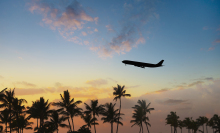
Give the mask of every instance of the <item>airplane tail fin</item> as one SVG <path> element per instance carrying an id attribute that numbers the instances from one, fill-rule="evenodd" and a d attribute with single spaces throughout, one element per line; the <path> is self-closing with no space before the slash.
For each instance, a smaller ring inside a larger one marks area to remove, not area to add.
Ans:
<path id="1" fill-rule="evenodd" d="M 162 64 L 164 61 L 165 60 L 161 60 L 157 65 L 162 66 Z"/>

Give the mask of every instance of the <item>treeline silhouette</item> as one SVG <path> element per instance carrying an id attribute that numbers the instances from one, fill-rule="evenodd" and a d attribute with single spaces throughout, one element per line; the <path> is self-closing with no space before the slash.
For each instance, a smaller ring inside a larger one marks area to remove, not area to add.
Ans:
<path id="1" fill-rule="evenodd" d="M 187 117 L 183 120 L 179 120 L 179 116 L 177 116 L 176 112 L 171 111 L 169 115 L 168 113 L 166 120 L 166 124 L 170 125 L 171 127 L 171 133 L 173 133 L 173 129 L 174 129 L 174 133 L 177 133 L 177 128 L 180 128 L 181 132 L 182 133 L 182 128 L 184 128 L 188 129 L 188 133 L 197 133 L 197 131 L 202 132 L 200 133 L 205 133 L 204 124 L 206 127 L 206 133 L 208 133 L 207 125 L 208 126 L 212 127 L 213 133 L 220 133 L 220 115 L 219 117 L 216 113 L 212 118 L 208 119 L 207 117 L 203 116 L 201 116 L 195 120 L 192 119 L 192 117 Z M 201 125 L 203 130 L 199 130 L 199 128 Z"/>
<path id="2" fill-rule="evenodd" d="M 119 100 L 119 109 L 115 109 L 116 103 L 109 102 L 103 105 L 102 104 L 98 104 L 98 100 L 93 100 L 88 104 L 84 103 L 86 110 L 78 107 L 79 104 L 82 104 L 82 101 L 74 101 L 74 98 L 72 98 L 67 90 L 60 94 L 61 98 L 59 102 L 50 102 L 42 97 L 38 100 L 32 101 L 32 105 L 30 108 L 29 106 L 25 107 L 23 104 L 28 102 L 24 99 L 19 99 L 15 97 L 14 88 L 13 90 L 3 89 L 0 93 L 0 122 L 2 125 L 0 125 L 0 132 L 12 132 L 23 133 L 23 129 L 30 130 L 34 130 L 34 133 L 48 133 L 59 132 L 59 127 L 68 128 L 68 133 L 91 133 L 91 129 L 93 126 L 96 133 L 96 126 L 99 125 L 97 117 L 102 116 L 101 119 L 104 123 L 110 123 L 111 129 L 111 133 L 113 133 L 113 123 L 117 123 L 116 133 L 118 133 L 119 125 L 123 125 L 122 121 L 121 123 L 123 113 L 121 113 L 121 103 L 122 97 L 130 97 L 131 95 L 126 93 L 125 86 L 116 85 L 118 86 L 113 88 L 113 96 L 115 96 L 113 100 L 115 101 Z M 150 127 L 149 119 L 146 114 L 155 109 L 153 108 L 149 108 L 150 104 L 146 105 L 146 101 L 142 100 L 138 100 L 138 104 L 131 108 L 134 108 L 132 119 L 134 119 L 129 122 L 133 123 L 132 128 L 135 124 L 140 127 L 139 133 L 144 132 L 143 128 L 145 124 L 149 133 L 149 125 Z M 76 132 L 73 118 L 77 116 L 81 117 L 85 124 L 80 127 Z M 34 123 L 30 121 L 31 118 L 36 119 L 37 126 L 33 128 L 32 126 Z M 51 106 L 55 106 L 60 109 L 50 109 Z M 63 123 L 68 120 L 68 124 Z M 3 123 L 5 125 L 3 130 Z"/>

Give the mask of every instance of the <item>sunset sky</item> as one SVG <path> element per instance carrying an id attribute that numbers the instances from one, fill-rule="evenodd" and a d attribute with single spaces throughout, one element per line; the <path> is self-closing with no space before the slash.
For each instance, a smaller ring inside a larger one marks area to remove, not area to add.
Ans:
<path id="1" fill-rule="evenodd" d="M 25 98 L 28 102 L 27 106 L 31 106 L 32 102 L 43 97 L 51 102 L 60 100 L 60 95 L 65 90 L 69 90 L 71 97 L 84 102 L 89 103 L 91 99 L 99 99 L 99 103 L 113 102 L 113 87 L 119 85 L 125 85 L 126 92 L 131 94 L 131 98 L 122 98 L 122 109 L 124 126 L 119 126 L 119 132 L 135 133 L 139 131 L 138 127 L 131 127 L 132 107 L 136 104 L 138 99 L 147 101 L 147 103 L 151 102 L 151 106 L 156 109 L 149 115 L 151 126 L 150 131 L 153 133 L 170 133 L 170 126 L 165 126 L 165 118 L 170 111 L 176 111 L 182 121 L 186 116 L 195 119 L 201 116 L 211 117 L 215 114 L 220 114 L 220 18 L 220 1 L 216 0 L 206 0 L 202 1 L 194 0 L 187 0 L 179 1 L 171 0 L 167 1 L 163 0 L 97 0 L 93 1 L 89 0 L 64 0 L 60 1 L 48 0 L 21 0 L 17 1 L 7 0 L 0 0 L 0 85 L 1 89 L 8 88 L 15 88 L 15 96 L 19 98 Z M 131 60 L 150 63 L 157 63 L 161 60 L 164 60 L 163 67 L 155 68 L 141 68 L 129 65 L 125 65 L 120 61 Z M 110 123 L 103 124 L 99 120 L 100 126 L 97 126 L 97 133 L 104 132 L 106 129 L 110 131 Z M 76 128 L 81 127 L 84 123 L 80 118 L 76 118 Z M 79 107 L 84 107 L 83 103 Z M 90 131 L 94 132 L 93 127 Z M 147 130 L 145 126 L 144 131 Z M 31 131 L 24 131 L 28 133 Z"/>

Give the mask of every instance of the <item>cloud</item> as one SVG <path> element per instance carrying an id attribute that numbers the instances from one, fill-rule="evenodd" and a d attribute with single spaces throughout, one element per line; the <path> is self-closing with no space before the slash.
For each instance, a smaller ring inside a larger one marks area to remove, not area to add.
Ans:
<path id="1" fill-rule="evenodd" d="M 118 19 L 117 31 L 113 28 L 111 24 L 106 25 L 107 30 L 113 32 L 114 36 L 106 41 L 100 41 L 100 43 L 94 43 L 92 47 L 87 47 L 91 50 L 98 53 L 99 56 L 103 58 L 109 57 L 113 57 L 114 54 L 125 54 L 130 51 L 131 51 L 133 47 L 137 47 L 140 44 L 144 44 L 145 42 L 144 36 L 139 35 L 142 31 L 144 25 L 153 18 L 157 20 L 159 19 L 159 14 L 155 12 L 155 7 L 152 1 L 130 1 L 132 2 L 125 3 L 122 7 L 124 11 L 123 15 L 119 21 Z M 94 23 L 98 26 L 99 17 L 92 17 L 84 10 L 82 5 L 76 0 L 70 2 L 64 1 L 53 1 L 33 0 L 29 5 L 29 9 L 31 13 L 37 13 L 43 16 L 42 20 L 41 25 L 47 25 L 50 29 L 59 31 L 60 35 L 66 40 L 80 45 L 85 44 L 84 41 L 75 35 L 75 32 L 79 32 L 89 23 Z M 85 32 L 85 31 L 81 32 L 83 36 L 88 36 L 88 33 L 91 34 L 98 31 L 97 27 L 96 29 Z M 87 30 L 92 28 L 87 26 Z"/>
<path id="2" fill-rule="evenodd" d="M 111 78 L 106 78 L 109 80 L 115 83 L 117 83 L 119 82 Z"/>
<path id="3" fill-rule="evenodd" d="M 217 39 L 213 42 L 216 43 L 220 43 L 220 39 Z"/>
<path id="4" fill-rule="evenodd" d="M 126 89 L 137 88 L 141 86 L 139 85 L 133 85 L 135 86 L 129 86 L 125 87 Z"/>
<path id="5" fill-rule="evenodd" d="M 198 81 L 194 82 L 188 85 L 188 87 L 191 87 L 195 85 L 205 83 L 202 81 Z"/>
<path id="6" fill-rule="evenodd" d="M 95 79 L 97 80 L 92 80 L 86 81 L 86 84 L 88 84 L 95 87 L 97 86 L 106 85 L 108 83 L 107 80 L 103 79 Z"/>
<path id="7" fill-rule="evenodd" d="M 89 41 L 84 41 L 85 46 L 86 45 L 89 45 Z"/>
<path id="8" fill-rule="evenodd" d="M 21 85 L 28 87 L 36 87 L 36 85 L 34 84 L 23 81 L 21 82 L 17 82 L 14 84 Z"/>
<path id="9" fill-rule="evenodd" d="M 169 91 L 170 89 L 165 88 L 157 91 L 154 92 L 158 93 L 165 92 L 165 91 Z"/>
<path id="10" fill-rule="evenodd" d="M 0 79 L 4 79 L 4 77 L 0 75 Z"/>
<path id="11" fill-rule="evenodd" d="M 25 95 L 34 95 L 39 94 L 46 93 L 46 90 L 44 89 L 32 89 L 34 88 L 30 89 L 24 89 L 16 88 L 15 91 L 16 96 Z"/>
<path id="12" fill-rule="evenodd" d="M 98 32 L 98 29 L 96 27 L 94 31 L 97 32 Z"/>
<path id="13" fill-rule="evenodd" d="M 184 103 L 188 101 L 189 100 L 185 100 L 171 99 L 167 99 L 169 100 L 158 101 L 158 103 L 163 104 L 170 105 L 174 105 Z"/>
<path id="14" fill-rule="evenodd" d="M 74 33 L 73 31 L 82 29 L 86 22 L 93 22 L 97 23 L 98 21 L 98 17 L 93 18 L 87 14 L 80 4 L 80 3 L 75 0 L 70 3 L 69 2 L 53 1 L 48 1 L 36 0 L 31 3 L 29 3 L 29 10 L 33 13 L 38 13 L 43 15 L 43 17 L 42 22 L 47 25 L 53 30 L 58 30 L 61 36 L 68 40 L 70 40 L 73 38 L 68 36 Z M 85 36 L 87 34 L 84 32 L 81 33 Z M 77 44 L 82 44 L 82 42 L 78 42 Z"/>
<path id="15" fill-rule="evenodd" d="M 69 39 L 68 40 L 68 41 L 73 42 L 77 44 L 82 45 L 82 39 L 76 36 L 73 37 Z"/>
<path id="16" fill-rule="evenodd" d="M 82 35 L 85 36 L 88 34 L 86 32 L 82 32 Z"/>
<path id="17" fill-rule="evenodd" d="M 210 51 L 211 51 L 215 49 L 215 47 L 211 47 L 207 50 Z"/>
<path id="18" fill-rule="evenodd" d="M 211 29 L 207 26 L 205 26 L 204 25 L 203 30 L 206 30 Z"/>
<path id="19" fill-rule="evenodd" d="M 95 17 L 94 20 L 97 25 L 98 21 L 99 17 Z"/>
<path id="20" fill-rule="evenodd" d="M 104 58 L 107 57 L 112 57 L 115 53 L 120 54 L 125 54 L 130 51 L 133 47 L 137 47 L 139 45 L 137 44 L 145 43 L 145 40 L 141 33 L 144 25 L 153 18 L 159 19 L 159 13 L 158 15 L 155 11 L 154 1 L 132 1 L 129 3 L 125 3 L 124 6 L 124 13 L 122 19 L 120 20 L 119 27 L 117 30 L 113 29 L 111 24 L 107 25 L 106 26 L 107 30 L 112 32 L 115 34 L 110 41 L 107 41 L 103 46 L 103 44 L 97 47 L 99 49 L 95 51 L 98 52 L 99 56 Z"/>
<path id="21" fill-rule="evenodd" d="M 111 25 L 107 25 L 104 27 L 106 27 L 108 31 L 114 32 L 114 31 Z"/>

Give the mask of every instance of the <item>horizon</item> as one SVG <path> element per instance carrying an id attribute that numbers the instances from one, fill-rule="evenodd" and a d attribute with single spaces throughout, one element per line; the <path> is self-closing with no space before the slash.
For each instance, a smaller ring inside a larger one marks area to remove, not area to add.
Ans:
<path id="1" fill-rule="evenodd" d="M 182 121 L 186 117 L 192 117 L 196 119 L 200 116 L 205 116 L 210 119 L 214 114 L 220 115 L 220 60 L 220 1 L 215 0 L 195 1 L 188 0 L 184 1 L 140 0 L 107 1 L 95 0 L 97 1 L 75 0 L 56 1 L 48 0 L 23 0 L 19 1 L 0 1 L 0 14 L 1 18 L 0 25 L 0 90 L 6 88 L 10 89 L 15 88 L 15 97 L 26 99 L 28 103 L 24 106 L 31 106 L 33 101 L 39 100 L 42 97 L 50 102 L 56 102 L 60 100 L 60 94 L 68 90 L 72 99 L 83 101 L 78 107 L 85 108 L 83 103 L 88 103 L 93 99 L 98 99 L 100 104 L 103 104 L 111 102 L 116 103 L 116 108 L 119 108 L 119 102 L 113 102 L 113 88 L 118 85 L 125 86 L 126 93 L 131 95 L 131 97 L 123 97 L 122 100 L 121 112 L 125 114 L 122 121 L 124 125 L 119 127 L 119 132 L 124 132 L 131 133 L 139 131 L 139 127 L 135 126 L 131 128 L 132 111 L 132 107 L 137 104 L 137 100 L 146 100 L 147 104 L 151 103 L 150 107 L 155 108 L 148 116 L 150 120 L 151 127 L 148 129 L 153 133 L 170 133 L 170 126 L 165 124 L 165 120 L 168 114 L 172 111 L 176 112 Z M 121 61 L 130 60 L 156 64 L 163 59 L 163 67 L 153 68 L 144 67 L 145 69 L 131 65 L 126 65 Z M 104 131 L 111 128 L 109 123 L 103 123 L 99 117 L 98 120 L 97 133 Z M 76 129 L 81 128 L 83 122 L 80 118 L 76 117 L 75 125 Z M 24 130 L 24 133 L 28 133 L 32 131 Z M 95 133 L 92 127 L 90 132 Z M 67 131 L 66 128 L 59 131 Z M 210 133 L 212 128 L 208 128 Z M 30 121 L 36 122 L 36 119 Z M 116 129 L 116 123 L 113 128 Z M 147 132 L 146 126 L 144 131 Z"/>

